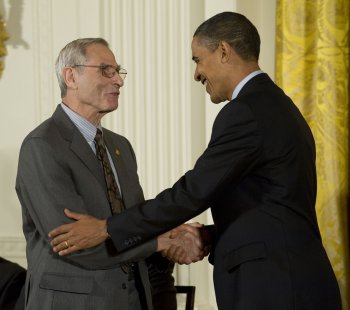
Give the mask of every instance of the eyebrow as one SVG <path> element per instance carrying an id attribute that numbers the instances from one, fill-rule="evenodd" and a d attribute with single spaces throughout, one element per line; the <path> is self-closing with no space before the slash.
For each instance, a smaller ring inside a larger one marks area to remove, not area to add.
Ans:
<path id="1" fill-rule="evenodd" d="M 110 66 L 114 68 L 116 68 L 117 72 L 118 71 L 122 68 L 121 65 L 114 66 L 114 65 L 103 63 L 101 63 L 100 66 Z"/>

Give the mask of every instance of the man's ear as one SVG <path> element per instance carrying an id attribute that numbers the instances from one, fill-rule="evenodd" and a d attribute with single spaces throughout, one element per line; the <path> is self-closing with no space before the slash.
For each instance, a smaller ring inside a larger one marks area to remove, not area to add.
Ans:
<path id="1" fill-rule="evenodd" d="M 77 88 L 76 83 L 75 77 L 75 73 L 73 69 L 74 68 L 69 67 L 65 67 L 62 74 L 63 76 L 63 78 L 68 88 L 76 89 Z"/>
<path id="2" fill-rule="evenodd" d="M 221 62 L 224 63 L 228 62 L 230 58 L 232 50 L 232 47 L 225 41 L 221 41 L 219 45 L 219 47 L 221 54 Z"/>

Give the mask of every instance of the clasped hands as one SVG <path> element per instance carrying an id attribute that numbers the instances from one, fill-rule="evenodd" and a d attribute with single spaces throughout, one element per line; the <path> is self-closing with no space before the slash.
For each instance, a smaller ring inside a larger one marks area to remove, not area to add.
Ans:
<path id="1" fill-rule="evenodd" d="M 183 224 L 172 230 L 159 236 L 157 239 L 158 243 L 158 249 L 164 257 L 166 257 L 171 260 L 180 264 L 188 264 L 199 261 L 210 253 L 211 239 L 208 232 L 203 224 L 195 223 L 191 223 L 189 224 Z"/>
<path id="2" fill-rule="evenodd" d="M 51 244 L 53 251 L 62 256 L 70 254 L 79 250 L 88 249 L 104 242 L 108 237 L 106 220 L 98 219 L 88 215 L 76 213 L 65 208 L 64 212 L 66 216 L 76 221 L 75 222 L 62 225 L 49 232 L 49 238 L 51 238 Z M 157 241 L 158 245 L 157 250 L 165 257 L 180 264 L 188 264 L 201 260 L 210 253 L 211 238 L 209 233 L 206 229 L 204 225 L 197 223 L 183 224 L 170 231 L 158 236 Z"/>

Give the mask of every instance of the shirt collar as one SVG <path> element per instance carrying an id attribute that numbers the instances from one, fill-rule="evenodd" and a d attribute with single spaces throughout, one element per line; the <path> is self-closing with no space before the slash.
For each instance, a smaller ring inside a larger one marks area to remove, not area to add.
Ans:
<path id="1" fill-rule="evenodd" d="M 242 80 L 240 81 L 234 90 L 232 95 L 231 100 L 235 99 L 238 95 L 241 90 L 246 83 L 254 77 L 264 72 L 261 70 L 256 70 L 248 75 Z"/>
<path id="2" fill-rule="evenodd" d="M 72 110 L 67 106 L 63 103 L 61 103 L 61 107 L 62 107 L 64 111 L 68 116 L 81 133 L 89 144 L 93 143 L 96 134 L 97 128 L 91 123 L 83 117 L 77 113 Z M 101 127 L 99 124 L 98 128 L 101 129 Z"/>

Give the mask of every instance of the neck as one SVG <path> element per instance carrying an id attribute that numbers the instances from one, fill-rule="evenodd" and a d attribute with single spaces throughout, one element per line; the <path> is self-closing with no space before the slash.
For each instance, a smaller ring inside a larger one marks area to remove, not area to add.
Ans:
<path id="1" fill-rule="evenodd" d="M 240 82 L 246 77 L 253 72 L 260 70 L 260 69 L 259 65 L 255 62 L 243 62 L 240 64 L 236 64 L 230 69 L 235 73 L 231 74 L 230 85 L 227 95 L 228 96 L 228 100 L 231 100 L 231 97 L 235 89 Z"/>
<path id="2" fill-rule="evenodd" d="M 100 125 L 102 117 L 107 113 L 102 113 L 98 112 L 92 107 L 90 105 L 78 103 L 74 101 L 72 101 L 65 97 L 66 98 L 62 98 L 62 102 L 70 109 L 84 118 L 96 127 Z"/>

